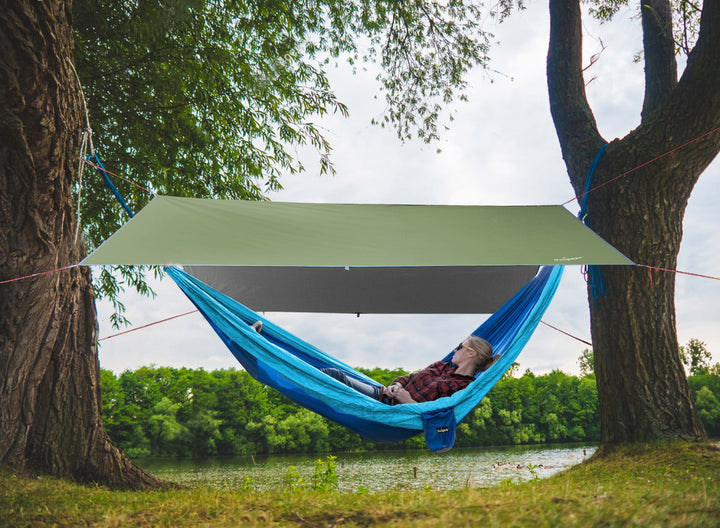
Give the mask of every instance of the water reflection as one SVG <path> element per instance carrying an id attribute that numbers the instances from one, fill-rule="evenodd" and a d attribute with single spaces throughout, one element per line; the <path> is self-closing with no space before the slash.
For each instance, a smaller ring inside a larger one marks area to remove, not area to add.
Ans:
<path id="1" fill-rule="evenodd" d="M 490 448 L 458 448 L 446 453 L 436 454 L 423 450 L 367 453 L 339 453 L 336 458 L 339 487 L 343 491 L 428 488 L 435 489 L 483 488 L 498 485 L 505 481 L 521 482 L 535 478 L 544 478 L 577 464 L 592 455 L 597 447 L 589 445 L 521 446 Z M 289 466 L 294 466 L 305 482 L 310 483 L 316 459 L 325 459 L 325 455 L 298 455 L 288 456 L 275 455 L 266 457 L 244 457 L 197 459 L 143 459 L 138 461 L 142 467 L 163 478 L 190 486 L 207 486 L 230 490 L 251 486 L 259 490 L 283 489 Z"/>

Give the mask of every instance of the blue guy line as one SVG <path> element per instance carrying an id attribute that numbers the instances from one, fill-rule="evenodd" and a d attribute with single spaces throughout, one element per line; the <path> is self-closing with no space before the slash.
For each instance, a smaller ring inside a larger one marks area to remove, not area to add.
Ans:
<path id="1" fill-rule="evenodd" d="M 96 154 L 89 155 L 87 159 L 89 161 L 93 160 L 97 170 L 103 175 L 104 182 L 104 186 L 110 190 L 116 199 L 130 217 L 134 217 L 134 213 L 127 204 L 125 200 L 110 178 L 102 163 Z"/>
<path id="2" fill-rule="evenodd" d="M 598 265 L 590 265 L 585 267 L 584 272 L 587 281 L 590 286 L 591 297 L 595 302 L 598 308 L 598 300 L 600 296 L 606 296 L 610 293 L 608 287 L 601 270 Z M 595 171 L 606 150 L 607 142 L 600 149 L 596 155 L 588 171 L 586 178 L 585 186 L 578 218 L 587 226 L 587 205 L 589 193 L 592 188 L 592 182 Z"/>

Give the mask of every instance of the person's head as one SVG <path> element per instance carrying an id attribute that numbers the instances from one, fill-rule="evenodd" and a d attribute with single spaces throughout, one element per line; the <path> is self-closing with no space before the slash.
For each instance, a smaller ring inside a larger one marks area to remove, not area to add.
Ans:
<path id="1" fill-rule="evenodd" d="M 489 342 L 482 338 L 477 336 L 471 335 L 460 344 L 456 350 L 456 355 L 458 352 L 465 353 L 471 359 L 475 367 L 476 372 L 487 370 L 497 358 L 493 356 L 493 349 Z"/>

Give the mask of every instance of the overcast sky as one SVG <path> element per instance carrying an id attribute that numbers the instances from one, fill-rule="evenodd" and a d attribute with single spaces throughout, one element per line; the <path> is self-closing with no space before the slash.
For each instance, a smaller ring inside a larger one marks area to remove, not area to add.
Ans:
<path id="1" fill-rule="evenodd" d="M 383 97 L 372 73 L 350 74 L 343 68 L 329 72 L 337 95 L 349 106 L 350 118 L 332 116 L 321 121 L 334 148 L 332 157 L 337 174 L 320 176 L 311 151 L 299 151 L 308 172 L 283 178 L 284 190 L 268 195 L 273 201 L 473 205 L 515 205 L 562 204 L 573 198 L 549 110 L 545 73 L 549 24 L 545 2 L 533 2 L 526 12 L 517 13 L 501 25 L 487 25 L 499 43 L 491 52 L 493 73 L 475 71 L 471 77 L 470 102 L 456 104 L 456 116 L 438 144 L 400 143 L 393 131 L 369 124 L 384 111 Z M 265 315 L 295 334 L 353 366 L 418 369 L 442 357 L 488 316 L 482 315 L 355 315 L 278 313 Z M 639 21 L 627 10 L 620 20 L 603 26 L 588 20 L 585 27 L 585 60 L 602 50 L 599 60 L 586 72 L 588 96 L 603 136 L 609 141 L 624 136 L 638 125 L 643 93 L 643 65 L 632 60 L 641 47 Z M 101 342 L 100 365 L 117 373 L 145 365 L 214 369 L 239 366 L 199 314 L 194 314 Z M 700 179 L 688 204 L 678 270 L 720 277 L 717 257 L 720 252 L 720 212 L 715 202 L 720 184 L 720 163 L 716 160 Z M 676 292 L 677 325 L 680 344 L 694 337 L 706 342 L 716 361 L 720 360 L 720 287 L 718 281 L 677 275 Z M 519 358 L 520 369 L 542 374 L 554 369 L 578 373 L 577 360 L 586 345 L 541 324 Z M 567 267 L 557 294 L 543 320 L 585 340 L 590 340 L 588 307 L 584 281 L 578 267 Z M 127 315 L 136 327 L 192 310 L 192 306 L 169 278 L 154 286 L 159 295 L 154 299 L 126 295 Z M 109 303 L 98 302 L 101 337 L 115 333 L 107 321 L 111 309 Z M 576 214 L 576 203 L 565 206 Z"/>

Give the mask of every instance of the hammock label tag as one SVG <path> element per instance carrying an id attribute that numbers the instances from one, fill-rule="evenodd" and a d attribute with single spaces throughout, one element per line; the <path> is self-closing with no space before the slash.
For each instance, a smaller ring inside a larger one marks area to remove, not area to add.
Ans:
<path id="1" fill-rule="evenodd" d="M 441 409 L 422 414 L 426 444 L 433 452 L 442 452 L 450 450 L 453 447 L 455 439 L 456 421 L 453 409 Z"/>

